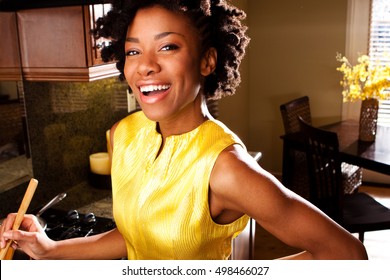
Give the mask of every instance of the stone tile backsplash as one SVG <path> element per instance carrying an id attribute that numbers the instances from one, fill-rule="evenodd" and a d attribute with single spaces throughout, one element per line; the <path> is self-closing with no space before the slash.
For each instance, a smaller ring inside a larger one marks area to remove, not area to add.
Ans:
<path id="1" fill-rule="evenodd" d="M 28 129 L 30 139 L 31 153 L 34 177 L 39 180 L 40 199 L 45 200 L 49 199 L 54 195 L 88 179 L 90 154 L 107 150 L 105 133 L 113 124 L 128 114 L 126 93 L 127 87 L 126 82 L 120 82 L 117 77 L 90 82 L 24 82 L 24 89 Z"/>

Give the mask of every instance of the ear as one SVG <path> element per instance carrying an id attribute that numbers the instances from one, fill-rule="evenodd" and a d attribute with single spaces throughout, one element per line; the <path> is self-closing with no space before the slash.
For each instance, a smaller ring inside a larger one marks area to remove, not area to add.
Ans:
<path id="1" fill-rule="evenodd" d="M 205 53 L 202 58 L 201 63 L 201 73 L 203 76 L 207 76 L 209 75 L 215 70 L 217 61 L 217 50 L 214 48 L 209 48 Z"/>

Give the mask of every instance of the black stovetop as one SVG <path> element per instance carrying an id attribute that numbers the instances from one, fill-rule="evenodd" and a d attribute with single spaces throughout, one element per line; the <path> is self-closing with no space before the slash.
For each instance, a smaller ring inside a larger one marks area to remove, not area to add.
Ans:
<path id="1" fill-rule="evenodd" d="M 96 216 L 92 213 L 80 213 L 76 210 L 71 210 L 67 211 L 53 208 L 50 208 L 43 213 L 41 217 L 47 226 L 45 230 L 46 234 L 53 240 L 62 240 L 77 237 L 83 237 L 98 234 L 112 229 L 116 227 L 115 223 L 112 219 Z M 22 251 L 18 249 L 15 252 L 13 259 L 16 260 L 25 260 L 30 258 Z"/>
<path id="2" fill-rule="evenodd" d="M 41 217 L 47 224 L 46 233 L 51 239 L 56 240 L 61 240 L 76 237 L 80 237 L 94 235 L 115 228 L 115 224 L 113 220 L 108 218 L 98 217 L 95 216 L 94 213 L 80 213 L 76 210 L 72 210 L 66 211 L 53 208 L 43 213 Z"/>

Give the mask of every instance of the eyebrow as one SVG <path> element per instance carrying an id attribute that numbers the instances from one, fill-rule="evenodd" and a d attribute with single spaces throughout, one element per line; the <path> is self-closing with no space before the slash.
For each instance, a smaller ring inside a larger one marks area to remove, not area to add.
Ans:
<path id="1" fill-rule="evenodd" d="M 158 40 L 168 36 L 172 34 L 179 35 L 179 36 L 184 37 L 185 36 L 181 34 L 176 32 L 163 32 L 161 33 L 160 33 L 154 36 L 154 40 Z M 140 42 L 138 38 L 132 37 L 127 37 L 126 40 L 128 42 L 138 43 Z"/>

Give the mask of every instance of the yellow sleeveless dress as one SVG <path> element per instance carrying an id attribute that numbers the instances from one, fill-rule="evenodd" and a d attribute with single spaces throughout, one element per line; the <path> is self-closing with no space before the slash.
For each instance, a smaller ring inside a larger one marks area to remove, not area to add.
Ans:
<path id="1" fill-rule="evenodd" d="M 113 161 L 111 173 L 112 177 L 113 199 L 113 212 L 117 227 L 125 239 L 129 259 L 226 259 L 231 255 L 232 241 L 245 227 L 249 219 L 246 214 L 232 223 L 224 225 L 215 223 L 210 216 L 208 200 L 209 178 L 216 159 L 222 150 L 235 143 L 243 144 L 239 139 L 221 123 L 215 120 L 208 120 L 192 131 L 187 133 L 168 137 L 161 153 L 157 156 L 162 140 L 161 136 L 156 130 L 156 123 L 147 119 L 143 112 L 137 112 L 121 120 L 115 131 L 114 138 Z"/>

